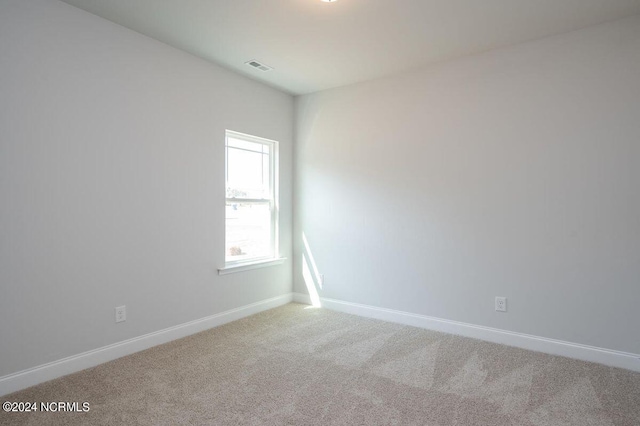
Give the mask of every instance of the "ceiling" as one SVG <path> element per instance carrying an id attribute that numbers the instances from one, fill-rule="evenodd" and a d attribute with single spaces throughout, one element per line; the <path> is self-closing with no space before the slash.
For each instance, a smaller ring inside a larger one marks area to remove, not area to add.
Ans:
<path id="1" fill-rule="evenodd" d="M 62 0 L 136 31 L 293 94 L 303 94 L 372 79 L 437 62 L 568 31 L 640 13 L 640 0 L 340 0 L 332 3 L 310 0 Z M 275 69 L 264 73 L 245 64 L 250 60 L 257 60 Z"/>

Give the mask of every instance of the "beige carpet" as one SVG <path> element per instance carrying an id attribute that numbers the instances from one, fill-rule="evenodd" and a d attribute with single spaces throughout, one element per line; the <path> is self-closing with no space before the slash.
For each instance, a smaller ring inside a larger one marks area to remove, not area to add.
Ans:
<path id="1" fill-rule="evenodd" d="M 1 425 L 206 425 L 470 425 L 640 426 L 640 374 L 627 371 L 389 323 L 293 304 L 282 307 L 108 363 L 1 398 L 5 401 L 88 401 L 91 411 L 84 413 L 1 413 Z"/>

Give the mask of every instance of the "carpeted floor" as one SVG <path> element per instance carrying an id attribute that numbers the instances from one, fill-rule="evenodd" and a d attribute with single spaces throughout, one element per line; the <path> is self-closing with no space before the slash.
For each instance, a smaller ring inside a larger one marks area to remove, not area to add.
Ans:
<path id="1" fill-rule="evenodd" d="M 479 425 L 640 426 L 640 374 L 627 371 L 349 315 L 297 304 L 291 304 L 163 345 L 3 397 L 1 401 L 73 401 L 90 403 L 90 411 L 82 413 L 0 413 L 0 424 L 7 425 L 307 425 Z"/>

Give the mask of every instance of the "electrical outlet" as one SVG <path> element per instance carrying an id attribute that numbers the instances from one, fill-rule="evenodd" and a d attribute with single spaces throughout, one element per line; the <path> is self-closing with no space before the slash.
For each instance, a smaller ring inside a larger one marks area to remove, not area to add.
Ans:
<path id="1" fill-rule="evenodd" d="M 115 321 L 116 323 L 126 321 L 126 306 L 123 305 L 115 308 Z"/>
<path id="2" fill-rule="evenodd" d="M 495 300 L 495 311 L 502 312 L 507 312 L 507 298 L 505 297 L 496 297 Z"/>

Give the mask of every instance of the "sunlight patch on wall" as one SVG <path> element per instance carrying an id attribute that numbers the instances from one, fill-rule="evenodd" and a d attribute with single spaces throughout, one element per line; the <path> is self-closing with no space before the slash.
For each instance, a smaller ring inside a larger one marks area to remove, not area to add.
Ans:
<path id="1" fill-rule="evenodd" d="M 322 290 L 322 282 L 321 277 L 316 264 L 315 260 L 311 251 L 306 237 L 304 233 L 302 233 L 302 238 L 304 245 L 305 249 L 305 253 L 307 256 L 311 265 L 313 272 L 314 282 L 319 284 L 318 285 Z"/>

